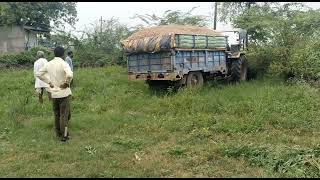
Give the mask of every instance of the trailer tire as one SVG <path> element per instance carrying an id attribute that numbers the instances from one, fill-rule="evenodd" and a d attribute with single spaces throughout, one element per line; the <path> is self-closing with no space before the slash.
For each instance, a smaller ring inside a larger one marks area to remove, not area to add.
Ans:
<path id="1" fill-rule="evenodd" d="M 240 56 L 240 58 L 236 60 L 233 61 L 231 67 L 231 76 L 233 81 L 245 81 L 247 78 L 248 65 L 245 56 Z"/>
<path id="2" fill-rule="evenodd" d="M 187 87 L 202 87 L 204 82 L 202 73 L 200 72 L 189 72 L 186 82 Z"/>

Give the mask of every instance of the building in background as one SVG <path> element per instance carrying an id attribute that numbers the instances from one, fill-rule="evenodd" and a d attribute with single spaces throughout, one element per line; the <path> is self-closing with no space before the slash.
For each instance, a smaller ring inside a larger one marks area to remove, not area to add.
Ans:
<path id="1" fill-rule="evenodd" d="M 44 39 L 45 34 L 49 34 L 50 30 L 47 29 L 37 28 L 30 26 L 21 26 L 13 25 L 11 26 L 0 26 L 0 53 L 22 52 L 23 51 L 28 50 L 35 46 L 42 45 L 47 46 L 46 43 L 47 43 Z"/>

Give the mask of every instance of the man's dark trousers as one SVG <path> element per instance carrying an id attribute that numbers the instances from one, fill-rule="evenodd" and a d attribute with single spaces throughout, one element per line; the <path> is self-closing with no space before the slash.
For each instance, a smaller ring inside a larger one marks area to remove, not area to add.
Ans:
<path id="1" fill-rule="evenodd" d="M 65 140 L 67 139 L 69 134 L 67 130 L 67 133 L 65 134 L 66 127 L 68 127 L 68 124 L 71 117 L 70 104 L 71 106 L 71 95 L 68 96 L 63 98 L 52 98 L 54 115 L 55 117 L 55 128 L 57 135 L 62 139 L 60 140 Z"/>

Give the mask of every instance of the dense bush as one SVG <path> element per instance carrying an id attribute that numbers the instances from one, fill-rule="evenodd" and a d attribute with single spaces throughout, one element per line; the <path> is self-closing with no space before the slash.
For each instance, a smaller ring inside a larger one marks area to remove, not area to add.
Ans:
<path id="1" fill-rule="evenodd" d="M 79 48 L 74 51 L 74 56 L 73 60 L 74 66 L 79 67 L 99 67 L 113 65 L 120 65 L 125 66 L 126 62 L 122 53 L 122 51 L 112 52 L 114 53 L 108 53 L 94 49 Z M 44 47 L 35 47 L 28 51 L 21 52 L 17 53 L 7 53 L 0 55 L 0 68 L 17 68 L 32 67 L 37 58 L 36 55 L 39 50 L 43 51 L 47 60 L 49 61 L 54 58 L 53 50 Z"/>
<path id="2" fill-rule="evenodd" d="M 100 52 L 98 50 L 94 50 L 76 49 L 74 52 L 74 58 L 73 60 L 74 66 L 79 67 L 100 67 L 114 65 L 126 65 L 126 61 L 124 59 L 123 55 L 121 51 L 112 53 Z"/>
<path id="3" fill-rule="evenodd" d="M 293 76 L 300 79 L 309 80 L 318 80 L 320 76 L 320 52 L 318 49 L 320 46 L 320 31 L 318 31 L 304 41 L 298 43 L 293 47 L 289 51 L 289 59 L 285 62 L 283 61 L 273 62 L 269 71 L 275 74 L 281 74 Z"/>
<path id="4" fill-rule="evenodd" d="M 222 15 L 230 17 L 231 22 L 235 28 L 239 28 L 246 29 L 248 33 L 250 50 L 247 55 L 251 71 L 257 74 L 261 74 L 268 72 L 272 75 L 281 76 L 285 78 L 293 77 L 306 80 L 317 79 L 320 72 L 319 63 L 319 52 L 317 49 L 319 46 L 319 36 L 320 10 L 313 10 L 304 6 L 302 3 L 285 3 L 281 4 L 277 3 L 238 2 L 223 3 L 222 11 Z"/>
<path id="5" fill-rule="evenodd" d="M 53 58 L 53 54 L 52 51 L 44 47 L 35 47 L 31 49 L 32 50 L 16 53 L 7 53 L 0 55 L 0 68 L 9 68 L 28 67 L 32 67 L 37 58 L 36 55 L 37 55 L 37 51 L 41 50 L 42 51 L 45 53 L 45 57 L 49 60 Z"/>
<path id="6" fill-rule="evenodd" d="M 314 35 L 306 38 L 306 40 L 295 43 L 292 47 L 280 46 L 276 47 L 270 46 L 251 47 L 247 55 L 249 63 L 250 73 L 257 75 L 262 75 L 267 73 L 273 76 L 279 76 L 285 79 L 292 78 L 307 80 L 318 80 L 320 77 L 320 53 L 317 49 L 320 45 L 320 33 L 315 33 Z"/>
<path id="7" fill-rule="evenodd" d="M 249 50 L 246 55 L 248 62 L 249 66 L 248 77 L 254 78 L 258 76 L 262 76 L 264 74 L 268 71 L 268 68 L 273 59 L 272 55 L 274 50 L 272 47 L 265 47 L 253 46 L 249 48 Z"/>

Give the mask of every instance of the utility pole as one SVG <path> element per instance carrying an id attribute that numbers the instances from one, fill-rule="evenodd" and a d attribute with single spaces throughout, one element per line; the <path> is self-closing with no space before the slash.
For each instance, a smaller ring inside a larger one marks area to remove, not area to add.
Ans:
<path id="1" fill-rule="evenodd" d="M 102 21 L 102 17 L 101 15 L 100 22 L 100 32 L 102 35 L 102 25 L 103 19 Z"/>
<path id="2" fill-rule="evenodd" d="M 217 6 L 218 2 L 215 2 L 214 15 L 214 30 L 216 30 L 217 16 Z"/>

